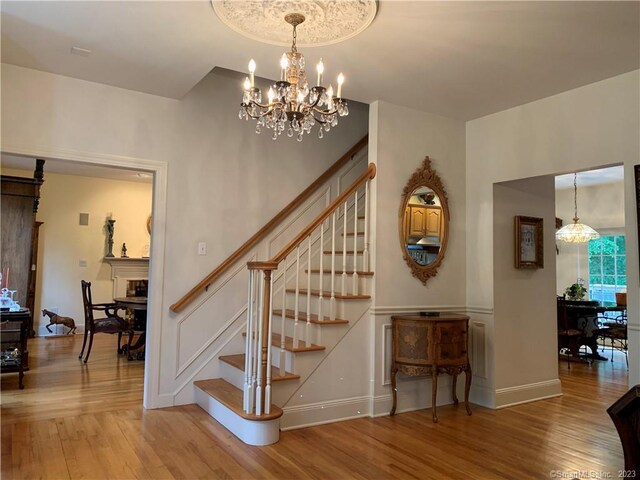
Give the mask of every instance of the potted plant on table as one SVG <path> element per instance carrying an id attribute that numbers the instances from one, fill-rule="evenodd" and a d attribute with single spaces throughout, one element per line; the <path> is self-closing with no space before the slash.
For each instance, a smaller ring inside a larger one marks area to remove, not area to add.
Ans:
<path id="1" fill-rule="evenodd" d="M 565 293 L 568 300 L 578 301 L 583 300 L 587 291 L 584 285 L 584 279 L 578 278 L 576 282 L 565 289 Z"/>

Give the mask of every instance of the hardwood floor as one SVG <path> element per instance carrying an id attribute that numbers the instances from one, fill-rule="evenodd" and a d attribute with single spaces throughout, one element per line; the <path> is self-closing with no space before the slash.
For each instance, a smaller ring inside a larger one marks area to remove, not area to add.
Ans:
<path id="1" fill-rule="evenodd" d="M 564 396 L 495 411 L 475 406 L 469 418 L 462 407 L 445 406 L 438 409 L 440 423 L 432 424 L 430 409 L 371 419 L 367 418 L 284 432 L 279 443 L 266 447 L 247 447 L 196 405 L 146 411 L 142 408 L 143 363 L 115 355 L 115 336 L 97 334 L 89 364 L 83 366 L 77 358 L 82 339 L 81 335 L 67 338 L 29 340 L 31 370 L 25 374 L 25 390 L 17 389 L 17 374 L 2 375 L 1 422 L 1 471 L 3 479 L 115 479 L 144 478 L 305 479 L 523 479 L 568 478 L 572 472 L 586 472 L 582 478 L 606 478 L 597 472 L 608 472 L 615 479 L 623 465 L 622 451 L 616 431 L 604 410 L 627 390 L 627 369 L 622 355 L 613 362 L 598 362 L 591 366 L 573 363 L 568 371 L 566 362 L 559 363 Z"/>

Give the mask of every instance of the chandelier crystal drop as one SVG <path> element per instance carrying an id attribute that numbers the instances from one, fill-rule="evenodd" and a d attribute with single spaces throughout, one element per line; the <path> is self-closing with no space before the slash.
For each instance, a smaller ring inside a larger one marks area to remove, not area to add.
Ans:
<path id="1" fill-rule="evenodd" d="M 570 243 L 584 243 L 600 237 L 599 233 L 589 226 L 581 223 L 579 223 L 579 219 L 577 215 L 577 174 L 574 173 L 574 214 L 573 223 L 565 226 L 556 232 L 556 239 Z"/>
<path id="2" fill-rule="evenodd" d="M 335 96 L 332 84 L 327 88 L 321 86 L 325 67 L 321 58 L 317 66 L 317 84 L 310 88 L 305 70 L 305 60 L 303 55 L 296 50 L 296 29 L 306 18 L 301 14 L 293 13 L 285 16 L 285 21 L 293 26 L 293 40 L 291 51 L 284 53 L 280 59 L 281 77 L 267 92 L 267 102 L 263 103 L 262 91 L 255 86 L 255 75 L 256 65 L 253 59 L 249 62 L 249 75 L 244 82 L 244 92 L 239 115 L 240 120 L 257 119 L 256 133 L 260 133 L 263 128 L 273 130 L 272 139 L 276 140 L 283 132 L 301 142 L 304 134 L 309 134 L 314 126 L 318 124 L 318 137 L 323 138 L 324 134 L 337 125 L 339 116 L 347 116 L 349 112 L 347 103 L 342 97 L 342 86 L 344 82 L 344 76 L 341 72 L 337 78 L 337 89 Z"/>

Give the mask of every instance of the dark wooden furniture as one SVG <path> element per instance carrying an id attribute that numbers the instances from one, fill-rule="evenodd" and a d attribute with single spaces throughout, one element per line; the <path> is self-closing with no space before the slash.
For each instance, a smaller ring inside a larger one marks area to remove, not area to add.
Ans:
<path id="1" fill-rule="evenodd" d="M 397 384 L 396 377 L 398 372 L 411 376 L 431 374 L 432 380 L 432 414 L 434 423 L 438 421 L 436 410 L 437 376 L 441 373 L 452 375 L 452 391 L 454 404 L 459 404 L 456 392 L 457 375 L 465 371 L 465 405 L 467 413 L 471 415 L 468 399 L 472 376 L 468 353 L 468 316 L 453 313 L 436 316 L 409 315 L 405 316 L 392 316 L 392 355 L 391 378 L 393 398 L 393 404 L 390 415 L 394 415 L 397 407 Z"/>
<path id="2" fill-rule="evenodd" d="M 599 327 L 597 321 L 598 315 L 607 309 L 601 306 L 598 301 L 574 301 L 557 298 L 558 346 L 559 350 L 566 349 L 569 360 L 574 359 L 579 359 L 589 361 L 593 359 L 600 360 L 606 360 L 606 358 L 598 354 L 597 331 Z M 580 355 L 580 350 L 582 346 L 588 347 L 592 352 Z"/>
<path id="3" fill-rule="evenodd" d="M 82 349 L 78 358 L 82 358 L 88 338 L 89 342 L 87 353 L 83 363 L 87 363 L 92 347 L 94 334 L 99 333 L 118 334 L 118 353 L 122 353 L 130 350 L 133 336 L 133 330 L 127 321 L 118 314 L 118 310 L 124 310 L 124 307 L 116 305 L 115 303 L 106 303 L 94 304 L 92 300 L 91 287 L 91 283 L 81 280 L 85 323 L 85 327 L 83 344 Z M 122 333 L 127 333 L 129 338 L 126 350 L 121 347 Z M 98 312 L 103 317 L 99 318 L 94 318 L 94 312 Z"/>
<path id="4" fill-rule="evenodd" d="M 133 313 L 133 323 L 132 327 L 134 332 L 139 332 L 140 334 L 135 344 L 127 347 L 128 360 L 133 360 L 132 352 L 137 351 L 136 356 L 138 360 L 144 359 L 144 348 L 146 340 L 147 303 L 147 296 L 133 296 L 131 297 L 118 297 L 114 298 L 114 303 L 120 308 L 125 308 Z"/>
<path id="5" fill-rule="evenodd" d="M 28 280 L 27 294 L 25 306 L 31 312 L 35 311 L 36 285 L 38 262 L 38 252 L 40 228 L 44 222 L 36 221 L 32 229 L 31 246 L 30 266 Z"/>
<path id="6" fill-rule="evenodd" d="M 4 272 L 9 271 L 9 290 L 17 290 L 13 299 L 22 306 L 26 306 L 29 287 L 29 277 L 31 269 L 32 241 L 33 231 L 40 194 L 40 187 L 43 182 L 43 170 L 44 160 L 37 160 L 33 178 L 20 177 L 1 175 L 1 188 L 0 215 L 2 219 L 0 262 L 0 271 Z M 28 332 L 29 336 L 34 337 L 33 321 L 31 316 Z"/>
<path id="7" fill-rule="evenodd" d="M 640 385 L 636 385 L 612 405 L 607 410 L 618 432 L 622 444 L 625 463 L 625 478 L 637 478 L 640 473 Z M 619 474 L 620 477 L 624 476 Z"/>
<path id="8" fill-rule="evenodd" d="M 601 316 L 599 322 L 601 327 L 594 331 L 595 335 L 609 341 L 611 349 L 611 361 L 613 362 L 614 358 L 613 353 L 614 349 L 621 351 L 625 354 L 626 362 L 628 368 L 628 343 L 627 320 L 626 307 L 611 307 L 605 308 L 605 311 L 612 311 L 618 313 L 613 319 L 606 316 Z"/>
<path id="9" fill-rule="evenodd" d="M 23 308 L 23 311 L 15 312 L 0 312 L 0 373 L 18 372 L 18 384 L 20 389 L 24 388 L 23 377 L 24 379 L 24 372 L 27 367 L 27 349 L 28 319 L 32 317 L 27 310 Z"/>

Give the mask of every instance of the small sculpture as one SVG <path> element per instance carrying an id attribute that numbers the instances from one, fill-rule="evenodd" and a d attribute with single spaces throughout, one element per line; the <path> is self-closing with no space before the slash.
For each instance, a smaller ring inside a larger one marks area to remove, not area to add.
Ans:
<path id="1" fill-rule="evenodd" d="M 76 327 L 74 319 L 69 317 L 62 317 L 55 313 L 45 309 L 43 309 L 42 312 L 43 316 L 48 316 L 50 319 L 50 323 L 46 327 L 49 332 L 53 333 L 49 327 L 52 325 L 59 324 L 63 325 L 70 329 L 66 334 L 75 334 Z"/>
<path id="2" fill-rule="evenodd" d="M 126 243 L 124 243 L 122 244 L 121 253 L 121 258 L 129 258 L 127 255 L 127 250 Z"/>
<path id="3" fill-rule="evenodd" d="M 114 229 L 115 220 L 108 218 L 105 225 L 107 232 L 108 253 L 104 257 L 115 257 L 112 251 L 113 247 L 113 243 Z"/>

